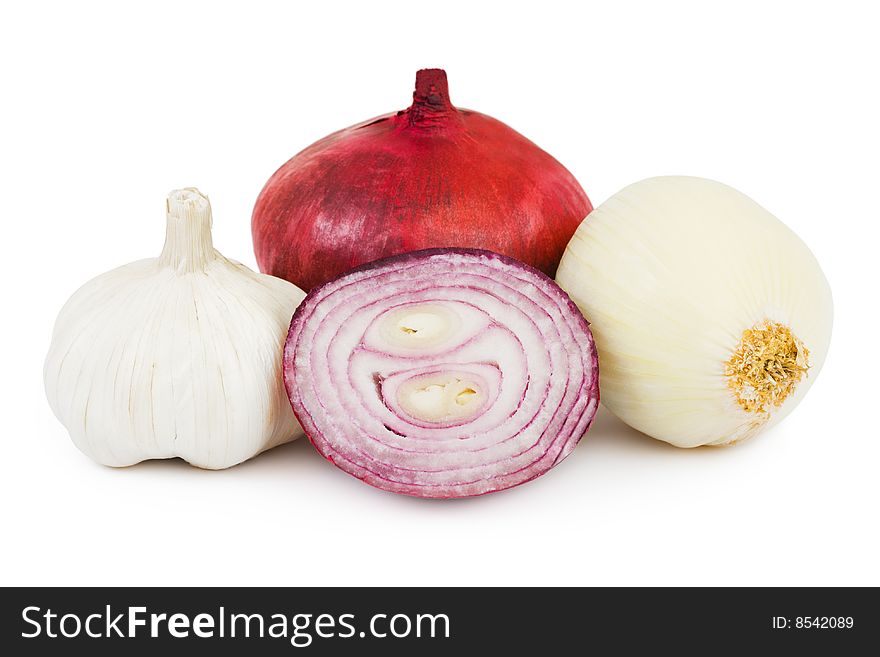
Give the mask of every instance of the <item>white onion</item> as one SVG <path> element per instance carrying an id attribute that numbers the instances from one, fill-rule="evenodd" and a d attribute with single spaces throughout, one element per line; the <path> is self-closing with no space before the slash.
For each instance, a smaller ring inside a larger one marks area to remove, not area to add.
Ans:
<path id="1" fill-rule="evenodd" d="M 284 354 L 285 383 L 295 413 L 320 453 L 345 471 L 378 488 L 414 496 L 444 498 L 477 495 L 518 485 L 541 475 L 568 455 L 588 428 L 598 405 L 597 357 L 588 324 L 569 298 L 551 279 L 518 261 L 491 252 L 459 249 L 433 249 L 377 261 L 354 270 L 310 292 L 293 317 Z"/>
<path id="2" fill-rule="evenodd" d="M 680 447 L 729 444 L 749 438 L 784 418 L 803 398 L 824 363 L 831 335 L 832 303 L 829 286 L 813 254 L 793 232 L 748 197 L 720 183 L 692 177 L 659 177 L 633 184 L 616 194 L 589 215 L 572 238 L 558 269 L 557 280 L 590 319 L 601 358 L 603 403 L 631 427 Z"/>

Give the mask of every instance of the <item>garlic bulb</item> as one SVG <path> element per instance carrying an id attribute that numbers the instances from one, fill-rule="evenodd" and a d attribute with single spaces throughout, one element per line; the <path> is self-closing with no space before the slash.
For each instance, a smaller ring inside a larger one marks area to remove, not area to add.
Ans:
<path id="1" fill-rule="evenodd" d="M 831 339 L 832 303 L 830 288 L 813 254 L 793 232 L 751 199 L 720 183 L 693 177 L 658 177 L 627 186 L 591 213 L 578 229 L 561 260 L 556 279 L 590 320 L 601 363 L 600 385 L 603 403 L 627 424 L 651 436 L 681 447 L 730 444 L 750 437 L 782 419 L 799 403 L 820 371 Z"/>
<path id="2" fill-rule="evenodd" d="M 211 234 L 212 215 L 208 199 L 193 188 L 172 192 L 167 201 L 167 229 L 164 248 L 159 258 L 138 261 L 107 272 L 82 286 L 59 313 L 44 370 L 45 389 L 52 409 L 80 450 L 103 465 L 126 466 L 148 459 L 179 457 L 200 468 L 226 468 L 301 435 L 284 390 L 280 359 L 291 315 L 305 294 L 287 281 L 257 273 L 224 257 L 213 248 Z"/>

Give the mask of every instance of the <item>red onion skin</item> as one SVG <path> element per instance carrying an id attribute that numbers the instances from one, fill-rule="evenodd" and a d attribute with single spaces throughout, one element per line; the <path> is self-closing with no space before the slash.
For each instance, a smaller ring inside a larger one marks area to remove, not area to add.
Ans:
<path id="1" fill-rule="evenodd" d="M 589 347 L 585 355 L 592 372 L 589 388 L 583 392 L 586 398 L 595 402 L 592 412 L 586 413 L 578 420 L 579 428 L 566 440 L 567 444 L 557 456 L 550 467 L 532 474 L 514 483 L 498 487 L 489 486 L 478 492 L 471 492 L 463 495 L 452 489 L 441 489 L 435 492 L 415 489 L 407 485 L 392 486 L 384 485 L 376 475 L 365 475 L 352 468 L 347 461 L 334 459 L 334 453 L 320 436 L 320 432 L 300 401 L 301 397 L 296 385 L 293 363 L 299 331 L 311 312 L 310 301 L 321 293 L 322 288 L 336 282 L 332 279 L 314 288 L 293 314 L 283 353 L 283 375 L 285 387 L 294 413 L 310 442 L 324 458 L 340 469 L 372 486 L 395 493 L 425 499 L 459 499 L 463 497 L 475 497 L 516 487 L 536 479 L 570 455 L 592 424 L 600 402 L 599 373 L 599 358 L 589 327 L 589 323 L 575 304 L 562 289 L 558 290 L 578 328 L 589 336 Z M 478 249 L 450 248 L 435 248 L 407 253 L 362 264 L 343 274 L 345 275 L 384 268 L 394 264 L 404 265 L 411 261 L 426 258 L 434 254 L 457 253 L 494 258 L 527 271 L 557 287 L 554 281 L 538 270 L 502 255 Z"/>
<path id="2" fill-rule="evenodd" d="M 353 267 L 376 259 L 428 247 L 467 247 L 487 249 L 522 260 L 552 277 L 567 243 L 592 206 L 578 182 L 558 161 L 508 126 L 488 116 L 456 107 L 450 103 L 445 72 L 436 68 L 418 71 L 413 104 L 409 109 L 375 118 L 329 135 L 294 156 L 269 179 L 256 202 L 251 221 L 255 253 L 261 271 L 286 279 L 307 291 Z"/>

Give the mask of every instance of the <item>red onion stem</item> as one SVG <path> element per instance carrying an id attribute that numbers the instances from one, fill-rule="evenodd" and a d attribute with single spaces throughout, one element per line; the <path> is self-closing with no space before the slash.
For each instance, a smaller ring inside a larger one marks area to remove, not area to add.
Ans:
<path id="1" fill-rule="evenodd" d="M 451 116 L 458 113 L 456 109 L 452 104 L 449 95 L 447 77 L 445 71 L 441 69 L 422 69 L 417 72 L 412 106 L 403 112 L 407 117 L 407 125 L 416 128 L 433 128 L 448 124 Z"/>

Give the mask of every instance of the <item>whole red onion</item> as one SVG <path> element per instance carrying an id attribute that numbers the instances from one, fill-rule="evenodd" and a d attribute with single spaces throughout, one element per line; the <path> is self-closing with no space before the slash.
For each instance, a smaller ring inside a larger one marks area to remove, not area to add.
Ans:
<path id="1" fill-rule="evenodd" d="M 341 469 L 376 487 L 418 497 L 445 498 L 478 495 L 519 485 L 547 472 L 573 450 L 595 415 L 599 400 L 597 355 L 588 324 L 569 297 L 550 278 L 518 261 L 485 250 L 431 249 L 393 257 L 359 267 L 311 291 L 293 315 L 283 357 L 284 381 L 294 412 L 317 450 Z"/>
<path id="2" fill-rule="evenodd" d="M 450 102 L 445 71 L 428 68 L 417 73 L 413 104 L 409 109 L 376 118 L 329 135 L 294 156 L 269 179 L 256 202 L 252 219 L 255 254 L 261 271 L 286 279 L 307 290 L 357 265 L 382 257 L 429 247 L 469 247 L 489 249 L 524 261 L 553 277 L 568 240 L 593 206 L 573 176 L 556 160 L 520 134 L 495 119 L 473 111 L 455 108 Z"/>

